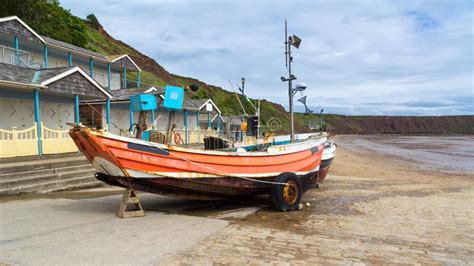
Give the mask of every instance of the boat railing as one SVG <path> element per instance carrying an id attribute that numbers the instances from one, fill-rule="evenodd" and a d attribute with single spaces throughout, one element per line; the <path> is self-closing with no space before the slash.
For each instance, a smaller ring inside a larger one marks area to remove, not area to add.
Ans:
<path id="1" fill-rule="evenodd" d="M 179 128 L 175 128 L 172 132 L 170 142 L 170 144 L 175 145 L 189 145 L 204 144 L 204 139 L 208 137 L 219 137 L 231 142 L 237 147 L 250 146 L 258 144 L 263 142 L 262 138 L 259 140 L 254 136 L 247 136 L 245 131 L 230 131 L 224 132 L 223 130 L 207 129 L 203 129 L 197 128 L 193 129 Z M 150 129 L 153 135 L 158 135 L 158 142 L 165 143 L 165 141 L 167 134 L 166 130 L 162 129 Z"/>
<path id="2" fill-rule="evenodd" d="M 219 132 L 215 130 L 211 129 L 188 129 L 183 128 L 179 129 L 174 129 L 171 135 L 170 144 L 177 145 L 196 144 L 200 144 L 204 143 L 204 138 L 211 136 L 215 137 L 220 136 Z M 167 134 L 166 130 L 162 129 L 151 129 L 152 134 L 160 135 L 158 142 L 165 142 L 165 137 L 166 139 Z"/>
<path id="3" fill-rule="evenodd" d="M 178 133 L 182 136 L 183 142 L 182 140 L 182 144 L 200 144 L 204 143 L 204 139 L 207 137 L 217 137 L 219 136 L 219 132 L 213 129 L 206 129 L 208 130 L 203 129 L 199 129 L 189 130 L 188 130 L 187 134 L 185 129 L 181 129 L 179 130 L 175 130 L 173 131 Z"/>

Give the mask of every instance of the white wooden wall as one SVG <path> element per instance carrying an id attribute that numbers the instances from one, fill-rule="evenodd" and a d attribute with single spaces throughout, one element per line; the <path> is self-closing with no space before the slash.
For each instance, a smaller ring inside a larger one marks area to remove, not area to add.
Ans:
<path id="1" fill-rule="evenodd" d="M 32 127 L 35 121 L 34 112 L 34 106 L 32 100 L 25 100 L 6 98 L 0 98 L 0 129 L 10 130 L 15 127 L 20 130 Z"/>
<path id="2" fill-rule="evenodd" d="M 32 100 L 27 100 L 7 98 L 0 98 L 0 128 L 9 130 L 13 127 L 15 127 L 19 130 L 29 128 L 35 123 L 34 111 L 34 105 Z M 45 126 L 52 129 L 59 129 L 57 128 L 67 129 L 68 127 L 66 123 L 74 123 L 74 105 L 72 104 L 40 101 L 41 119 Z"/>
<path id="3" fill-rule="evenodd" d="M 52 129 L 56 129 L 60 128 L 63 129 L 67 129 L 70 127 L 65 123 L 74 123 L 74 103 L 69 104 L 63 103 L 46 102 L 42 101 L 44 102 L 40 102 L 41 112 L 41 119 L 44 125 L 45 126 Z"/>

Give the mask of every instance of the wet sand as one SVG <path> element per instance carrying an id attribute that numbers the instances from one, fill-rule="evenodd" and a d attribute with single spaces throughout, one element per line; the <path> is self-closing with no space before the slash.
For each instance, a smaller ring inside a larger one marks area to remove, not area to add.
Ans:
<path id="1" fill-rule="evenodd" d="M 388 135 L 343 135 L 336 137 L 337 143 L 343 147 L 352 151 L 361 152 L 367 151 L 369 155 L 373 152 L 384 157 L 388 156 L 392 159 L 398 159 L 398 162 L 406 164 L 412 168 L 417 169 L 439 171 L 450 174 L 463 174 L 474 175 L 474 136 L 410 136 Z"/>
<path id="2" fill-rule="evenodd" d="M 441 171 L 429 164 L 415 163 L 409 158 L 381 150 L 361 149 L 357 146 L 368 142 L 378 143 L 387 147 L 402 145 L 404 140 L 396 136 L 340 136 L 335 139 L 339 148 L 328 177 L 319 189 L 312 189 L 303 196 L 304 209 L 287 213 L 273 211 L 269 199 L 262 197 L 244 202 L 206 202 L 168 198 L 142 193 L 145 212 L 202 218 L 228 222 L 227 226 L 184 248 L 160 258 L 155 263 L 207 264 L 212 263 L 246 264 L 250 263 L 333 264 L 363 263 L 378 264 L 385 263 L 474 264 L 474 176 L 470 171 Z M 71 199 L 83 202 L 85 198 L 89 202 L 109 198 L 104 195 L 110 195 L 118 200 L 121 190 L 112 189 L 100 190 L 58 193 L 41 196 L 42 198 Z M 35 196 L 3 198 L 3 203 L 34 202 Z M 153 245 L 144 238 L 142 245 Z M 427 149 L 421 145 L 419 149 Z"/>
<path id="3" fill-rule="evenodd" d="M 470 173 L 445 173 L 424 165 L 409 163 L 408 159 L 404 157 L 366 149 L 354 149 L 354 142 L 380 141 L 383 136 L 341 136 L 346 139 L 336 139 L 338 146 L 337 155 L 327 179 L 320 188 L 308 191 L 303 198 L 304 207 L 301 211 L 286 213 L 275 212 L 261 200 L 259 211 L 244 218 L 226 219 L 232 222 L 231 226 L 209 237 L 198 245 L 174 256 L 166 262 L 179 263 L 262 263 L 283 262 L 307 264 L 346 264 L 350 263 L 389 264 L 397 263 L 406 264 L 474 264 L 474 209 L 474 176 Z M 399 136 L 385 139 L 388 141 Z"/>

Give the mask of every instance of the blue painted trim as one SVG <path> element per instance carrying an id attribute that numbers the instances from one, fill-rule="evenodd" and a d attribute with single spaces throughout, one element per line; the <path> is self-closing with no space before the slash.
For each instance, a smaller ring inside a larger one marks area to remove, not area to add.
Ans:
<path id="1" fill-rule="evenodd" d="M 20 60 L 19 59 L 19 41 L 18 36 L 14 36 L 14 40 L 15 52 L 15 61 L 16 65 L 19 65 Z"/>
<path id="2" fill-rule="evenodd" d="M 44 57 L 44 68 L 48 68 L 48 48 L 45 44 L 44 46 L 44 50 L 43 48 L 44 52 L 43 50 L 44 54 L 43 55 Z"/>
<path id="3" fill-rule="evenodd" d="M 274 141 L 273 140 L 272 145 L 285 145 L 290 143 L 290 141 L 284 140 L 282 141 Z"/>
<path id="4" fill-rule="evenodd" d="M 68 52 L 68 65 L 71 67 L 73 65 L 72 60 L 72 53 L 70 52 Z"/>
<path id="5" fill-rule="evenodd" d="M 33 84 L 37 84 L 41 83 L 40 79 L 41 73 L 40 71 L 35 71 L 33 78 L 31 82 Z"/>
<path id="6" fill-rule="evenodd" d="M 107 65 L 108 84 L 108 89 L 110 92 L 111 88 L 111 65 L 109 62 Z"/>
<path id="7" fill-rule="evenodd" d="M 197 123 L 198 128 L 200 125 L 200 113 L 198 110 L 196 113 Z"/>
<path id="8" fill-rule="evenodd" d="M 42 133 L 41 124 L 41 120 L 39 96 L 39 91 L 40 90 L 36 89 L 34 91 L 34 112 L 35 120 L 37 127 L 37 135 L 38 151 L 38 155 L 42 155 L 42 146 L 41 137 Z"/>
<path id="9" fill-rule="evenodd" d="M 185 135 L 185 144 L 188 144 L 188 124 L 187 121 L 188 123 L 187 119 L 188 121 L 187 117 L 188 113 L 187 114 L 187 109 L 185 109 L 184 112 L 184 119 Z"/>
<path id="10" fill-rule="evenodd" d="M 141 83 L 141 72 L 140 70 L 137 74 L 137 87 L 140 87 Z"/>
<path id="11" fill-rule="evenodd" d="M 219 133 L 221 130 L 221 120 L 219 115 L 217 118 L 218 122 L 217 120 L 217 129 Z"/>
<path id="12" fill-rule="evenodd" d="M 134 116 L 133 109 L 131 102 L 129 104 L 129 113 L 130 117 L 129 115 L 130 128 L 131 130 L 131 128 L 134 123 L 134 119 L 133 114 Z"/>
<path id="13" fill-rule="evenodd" d="M 110 116 L 110 100 L 108 97 L 106 100 L 106 118 L 108 130 L 108 132 L 111 132 L 110 119 L 111 121 Z"/>
<path id="14" fill-rule="evenodd" d="M 127 88 L 127 74 L 126 67 L 123 67 L 123 88 Z"/>
<path id="15" fill-rule="evenodd" d="M 76 95 L 74 95 L 74 120 L 75 124 L 79 124 L 80 120 L 79 115 L 79 97 L 76 93 Z"/>
<path id="16" fill-rule="evenodd" d="M 89 73 L 90 77 L 92 77 L 93 79 L 94 75 L 94 61 L 92 57 L 90 57 L 89 60 Z"/>
<path id="17" fill-rule="evenodd" d="M 212 128 L 211 127 L 210 113 L 209 111 L 208 113 L 208 129 Z"/>

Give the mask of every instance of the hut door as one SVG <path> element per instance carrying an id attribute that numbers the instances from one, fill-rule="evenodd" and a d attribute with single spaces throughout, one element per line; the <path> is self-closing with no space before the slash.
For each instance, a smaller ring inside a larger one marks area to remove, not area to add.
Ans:
<path id="1" fill-rule="evenodd" d="M 70 127 L 66 124 L 69 123 L 74 123 L 74 107 L 73 105 L 65 104 L 60 104 L 59 107 L 59 127 L 63 128 L 61 129 L 66 129 Z"/>

